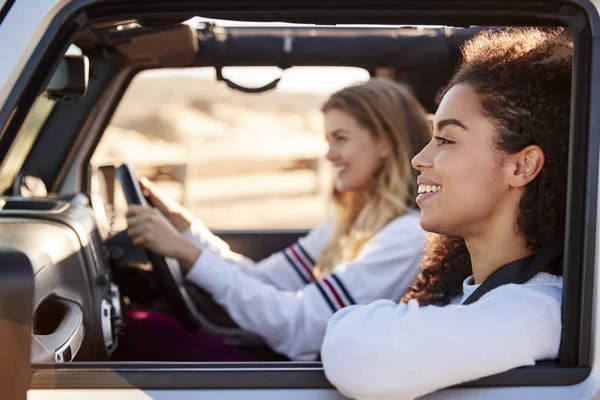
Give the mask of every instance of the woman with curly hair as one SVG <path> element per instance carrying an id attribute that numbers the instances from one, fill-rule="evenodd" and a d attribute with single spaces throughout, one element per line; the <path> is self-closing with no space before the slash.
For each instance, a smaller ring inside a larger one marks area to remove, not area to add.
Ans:
<path id="1" fill-rule="evenodd" d="M 564 238 L 572 56 L 572 43 L 564 32 L 517 29 L 493 33 L 485 32 L 470 40 L 463 48 L 463 62 L 443 92 L 434 122 L 434 138 L 413 160 L 413 166 L 420 172 L 417 202 L 421 210 L 421 227 L 434 234 L 428 246 L 419 278 L 399 304 L 382 299 L 366 306 L 353 306 L 336 313 L 329 322 L 322 351 L 324 367 L 328 378 L 341 391 L 352 398 L 414 398 L 445 387 L 556 357 L 559 349 L 561 326 L 562 261 L 559 255 L 525 283 L 501 285 L 488 291 L 475 301 L 467 301 L 492 276 L 517 266 L 530 265 L 558 238 Z"/>

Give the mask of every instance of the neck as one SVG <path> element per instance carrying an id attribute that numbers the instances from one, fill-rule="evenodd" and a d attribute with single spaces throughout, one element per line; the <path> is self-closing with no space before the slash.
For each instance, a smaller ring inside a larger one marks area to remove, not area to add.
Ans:
<path id="1" fill-rule="evenodd" d="M 369 188 L 361 188 L 348 193 L 348 197 L 349 201 L 345 204 L 351 209 L 353 214 L 355 214 L 354 217 L 356 217 L 364 207 L 372 196 L 372 190 Z"/>
<path id="2" fill-rule="evenodd" d="M 353 194 L 356 199 L 360 199 L 358 201 L 364 204 L 368 201 L 368 199 L 372 197 L 373 195 L 375 184 L 374 182 L 369 182 L 368 184 L 361 187 L 353 191 Z"/>
<path id="3" fill-rule="evenodd" d="M 491 239 L 483 237 L 472 238 L 468 239 L 464 239 L 470 255 L 474 280 L 474 284 L 480 284 L 486 280 L 491 274 L 503 266 L 515 261 L 532 255 L 534 253 L 526 247 L 522 238 L 517 235 L 512 234 L 499 237 L 496 236 Z"/>
<path id="4" fill-rule="evenodd" d="M 463 235 L 470 256 L 474 280 L 474 284 L 480 284 L 498 269 L 510 263 L 532 255 L 533 251 L 527 248 L 524 238 L 518 234 L 515 224 L 517 217 L 517 206 L 520 196 L 515 196 L 506 201 L 504 205 L 498 205 L 495 213 L 487 218 L 485 223 Z"/>

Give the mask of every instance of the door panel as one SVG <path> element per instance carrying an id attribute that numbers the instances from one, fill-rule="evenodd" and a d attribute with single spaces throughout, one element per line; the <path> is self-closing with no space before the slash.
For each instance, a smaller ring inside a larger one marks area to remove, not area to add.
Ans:
<path id="1" fill-rule="evenodd" d="M 232 251 L 243 255 L 255 261 L 259 261 L 283 249 L 297 241 L 301 237 L 305 236 L 309 231 L 303 230 L 290 230 L 280 231 L 274 230 L 262 231 L 231 231 L 214 231 L 215 234 L 229 244 Z"/>

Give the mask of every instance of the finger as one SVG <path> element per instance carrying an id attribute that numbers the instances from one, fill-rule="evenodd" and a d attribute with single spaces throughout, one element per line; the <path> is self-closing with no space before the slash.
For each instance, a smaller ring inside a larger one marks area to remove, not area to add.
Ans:
<path id="1" fill-rule="evenodd" d="M 169 199 L 160 191 L 156 185 L 143 176 L 140 180 L 140 185 L 142 189 L 152 205 L 157 208 L 163 213 L 169 212 L 167 206 Z"/>
<path id="2" fill-rule="evenodd" d="M 154 195 L 155 195 L 156 191 L 156 187 L 150 180 L 145 177 L 141 177 L 139 180 L 140 187 L 141 187 L 145 195 L 149 196 Z"/>
<path id="3" fill-rule="evenodd" d="M 137 227 L 142 226 L 146 226 L 150 224 L 152 220 L 150 216 L 144 215 L 138 215 L 136 216 L 132 216 L 127 218 L 127 223 L 128 229 L 136 228 Z"/>
<path id="4" fill-rule="evenodd" d="M 148 208 L 143 206 L 137 205 L 129 205 L 128 209 L 126 213 L 126 217 L 142 214 L 148 212 Z"/>
<path id="5" fill-rule="evenodd" d="M 139 225 L 134 225 L 130 226 L 127 230 L 128 234 L 132 239 L 146 233 L 150 230 L 150 227 L 146 224 L 137 224 Z"/>
<path id="6" fill-rule="evenodd" d="M 139 235 L 137 236 L 132 238 L 132 242 L 134 246 L 141 246 L 141 247 L 145 246 L 147 239 L 144 235 Z"/>

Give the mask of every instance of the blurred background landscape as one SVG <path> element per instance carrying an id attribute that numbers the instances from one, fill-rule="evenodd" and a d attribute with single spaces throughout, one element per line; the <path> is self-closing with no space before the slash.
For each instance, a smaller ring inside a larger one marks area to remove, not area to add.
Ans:
<path id="1" fill-rule="evenodd" d="M 118 108 L 92 160 L 93 165 L 132 163 L 138 173 L 153 180 L 172 197 L 181 202 L 213 229 L 301 229 L 314 227 L 326 216 L 330 186 L 330 169 L 323 157 L 326 151 L 320 107 L 330 93 L 348 84 L 366 79 L 362 71 L 329 71 L 337 68 L 322 69 L 318 71 L 307 71 L 287 81 L 287 88 L 283 79 L 278 89 L 260 94 L 248 94 L 229 89 L 225 83 L 214 80 L 214 70 L 197 69 L 191 73 L 162 73 L 145 72 L 135 78 Z M 272 79 L 272 72 L 239 68 L 237 77 L 250 87 L 260 86 Z"/>

